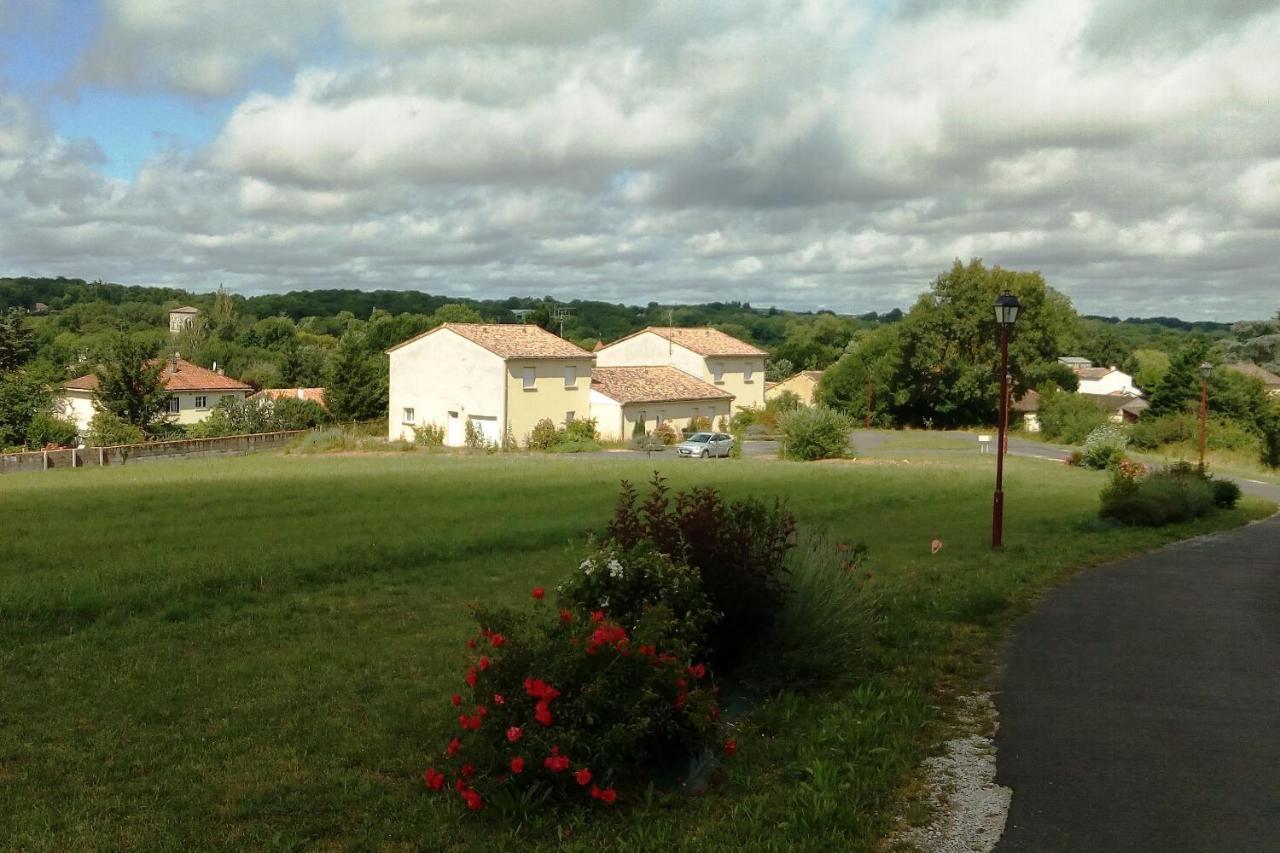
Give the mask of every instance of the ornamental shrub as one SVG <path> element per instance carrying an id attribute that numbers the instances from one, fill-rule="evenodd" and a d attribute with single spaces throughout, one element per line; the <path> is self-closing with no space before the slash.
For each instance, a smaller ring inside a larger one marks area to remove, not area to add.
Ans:
<path id="1" fill-rule="evenodd" d="M 691 649 L 701 648 L 706 631 L 716 617 L 701 587 L 701 578 L 698 572 L 682 562 L 676 562 L 647 543 L 642 542 L 629 550 L 614 543 L 604 544 L 586 557 L 560 590 L 564 600 L 577 609 L 589 612 L 599 610 L 606 612 L 623 627 L 634 630 L 649 609 L 661 605 L 670 609 L 672 620 L 671 633 Z"/>
<path id="2" fill-rule="evenodd" d="M 1094 428 L 1089 434 L 1082 447 L 1081 466 L 1097 470 L 1105 470 L 1113 467 L 1124 458 L 1124 453 L 1128 443 L 1128 438 L 1123 428 L 1115 424 L 1107 423 Z"/>
<path id="3" fill-rule="evenodd" d="M 1073 393 L 1061 391 L 1055 385 L 1041 389 L 1040 396 L 1039 418 L 1041 425 L 1041 434 L 1048 440 L 1074 445 L 1082 443 L 1094 429 L 1109 422 L 1106 413 L 1089 398 Z"/>
<path id="4" fill-rule="evenodd" d="M 446 707 L 455 733 L 422 776 L 427 788 L 459 799 L 470 810 L 489 808 L 521 814 L 548 801 L 608 806 L 647 786 L 655 769 L 723 746 L 717 701 L 705 665 L 694 662 L 666 605 L 648 608 L 632 628 L 623 627 L 607 612 L 569 608 L 530 615 L 509 610 L 475 611 L 480 632 L 468 641 L 468 664 L 464 679 Z"/>
<path id="5" fill-rule="evenodd" d="M 700 574 L 702 590 L 719 619 L 708 631 L 706 642 L 710 655 L 719 666 L 737 665 L 754 638 L 769 630 L 788 593 L 786 555 L 794 545 L 796 519 L 778 500 L 769 505 L 756 498 L 727 503 L 716 488 L 697 487 L 672 497 L 660 474 L 655 473 L 649 495 L 641 504 L 635 487 L 624 480 L 613 518 L 606 529 L 607 540 L 627 551 L 645 544 L 677 561 L 685 561 Z"/>
<path id="6" fill-rule="evenodd" d="M 418 447 L 433 448 L 439 448 L 444 446 L 446 432 L 444 426 L 434 423 L 427 423 L 414 427 L 414 442 Z"/>
<path id="7" fill-rule="evenodd" d="M 544 418 L 536 423 L 528 439 L 528 447 L 533 450 L 550 451 L 558 441 L 558 435 L 554 422 L 548 418 Z"/>
<path id="8" fill-rule="evenodd" d="M 1102 490 L 1100 516 L 1125 524 L 1141 526 L 1159 526 L 1191 520 L 1212 511 L 1214 507 L 1214 488 L 1207 477 L 1196 468 L 1186 463 L 1176 463 L 1166 468 L 1143 476 L 1134 474 L 1130 466 L 1118 466 L 1113 470 L 1111 482 Z"/>
<path id="9" fill-rule="evenodd" d="M 1242 491 L 1238 484 L 1230 480 L 1211 479 L 1214 505 L 1220 508 L 1233 508 L 1237 503 L 1242 495 Z"/>
<path id="10" fill-rule="evenodd" d="M 39 449 L 50 446 L 69 447 L 75 446 L 79 430 L 74 421 L 46 413 L 38 413 L 33 417 L 27 430 L 26 441 L 28 447 Z"/>
<path id="11" fill-rule="evenodd" d="M 85 437 L 87 445 L 101 447 L 142 443 L 145 439 L 143 431 L 138 427 L 103 409 L 97 412 L 91 420 Z"/>
<path id="12" fill-rule="evenodd" d="M 464 446 L 470 449 L 476 450 L 489 448 L 490 442 L 486 439 L 482 430 L 471 418 L 467 418 L 464 423 Z"/>
<path id="13" fill-rule="evenodd" d="M 676 432 L 669 422 L 662 422 L 656 426 L 653 432 L 653 438 L 662 444 L 668 446 L 672 446 L 678 442 L 678 437 Z"/>
<path id="14" fill-rule="evenodd" d="M 823 406 L 805 407 L 789 411 L 781 415 L 778 420 L 778 428 L 783 438 L 782 452 L 786 459 L 803 461 L 845 457 L 850 452 L 850 433 L 853 428 L 853 421 L 842 412 Z"/>
<path id="15" fill-rule="evenodd" d="M 589 441 L 593 442 L 598 439 L 597 422 L 595 418 L 575 418 L 567 423 L 563 430 L 559 432 L 558 437 L 559 442 L 578 441 Z"/>

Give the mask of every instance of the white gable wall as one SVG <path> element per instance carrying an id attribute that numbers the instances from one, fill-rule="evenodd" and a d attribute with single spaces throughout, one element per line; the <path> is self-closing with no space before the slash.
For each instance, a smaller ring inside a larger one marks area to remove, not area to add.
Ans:
<path id="1" fill-rule="evenodd" d="M 1127 394 L 1133 396 L 1141 396 L 1141 392 L 1133 383 L 1133 377 L 1119 370 L 1114 370 L 1098 380 L 1087 380 L 1081 379 L 1079 382 L 1078 393 L 1103 395 L 1116 394 Z"/>
<path id="2" fill-rule="evenodd" d="M 596 353 L 596 365 L 602 367 L 657 366 L 669 365 L 702 380 L 708 371 L 703 357 L 652 332 L 646 331 L 605 347 Z"/>
<path id="3" fill-rule="evenodd" d="M 458 422 L 463 422 L 470 416 L 480 419 L 496 418 L 499 434 L 505 418 L 505 362 L 500 356 L 445 328 L 407 344 L 390 353 L 388 438 L 414 440 L 414 428 L 428 423 L 448 428 L 450 411 L 458 413 Z M 461 444 L 461 430 L 446 439 L 453 446 Z M 405 423 L 404 412 L 406 408 L 413 408 L 413 424 Z"/>

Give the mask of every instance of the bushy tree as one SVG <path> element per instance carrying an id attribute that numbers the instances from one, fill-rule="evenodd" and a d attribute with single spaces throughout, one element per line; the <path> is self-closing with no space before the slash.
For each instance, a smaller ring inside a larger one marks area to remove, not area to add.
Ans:
<path id="1" fill-rule="evenodd" d="M 853 425 L 850 418 L 838 411 L 820 405 L 812 408 L 802 407 L 783 414 L 778 419 L 778 427 L 783 437 L 781 449 L 786 459 L 805 461 L 844 457 L 850 450 L 850 435 Z"/>
<path id="2" fill-rule="evenodd" d="M 1108 422 L 1107 414 L 1089 398 L 1059 390 L 1052 385 L 1040 390 L 1039 418 L 1042 435 L 1049 440 L 1070 444 L 1081 444 L 1097 428 Z"/>
<path id="3" fill-rule="evenodd" d="M 1200 399 L 1201 377 L 1200 366 L 1208 357 L 1208 346 L 1204 340 L 1194 340 L 1181 347 L 1172 357 L 1168 368 L 1150 392 L 1148 415 L 1155 417 L 1178 412 L 1187 408 Z"/>
<path id="4" fill-rule="evenodd" d="M 21 311 L 15 308 L 12 308 L 0 315 L 0 374 L 15 371 L 33 357 L 36 350 L 36 341 L 34 333 L 27 325 Z"/>
<path id="5" fill-rule="evenodd" d="M 38 379 L 23 371 L 0 372 L 0 449 L 25 446 L 33 420 L 51 410 L 51 396 L 47 387 Z"/>
<path id="6" fill-rule="evenodd" d="M 170 396 L 163 386 L 162 373 L 168 367 L 165 360 L 156 358 L 155 342 L 138 335 L 119 334 L 112 338 L 105 349 L 102 360 L 94 372 L 100 384 L 95 405 L 99 410 L 108 412 L 144 431 L 149 431 L 166 417 Z"/>
<path id="7" fill-rule="evenodd" d="M 895 426 L 897 391 L 894 386 L 899 370 L 900 353 L 897 326 L 886 326 L 859 334 L 836 364 L 824 371 L 817 393 L 817 402 L 846 413 L 857 423 L 864 423 L 866 415 L 866 389 L 870 380 L 872 395 L 872 420 L 874 426 L 886 427 Z"/>
<path id="8" fill-rule="evenodd" d="M 385 416 L 387 412 L 387 387 L 385 375 L 380 371 L 375 359 L 384 358 L 380 353 L 375 356 L 367 352 L 362 337 L 354 333 L 344 335 L 335 354 L 325 386 L 325 406 L 336 420 L 343 421 L 367 420 Z"/>
<path id="9" fill-rule="evenodd" d="M 88 445 L 98 447 L 105 447 L 141 443 L 145 437 L 142 429 L 105 410 L 100 410 L 92 418 L 85 438 Z"/>

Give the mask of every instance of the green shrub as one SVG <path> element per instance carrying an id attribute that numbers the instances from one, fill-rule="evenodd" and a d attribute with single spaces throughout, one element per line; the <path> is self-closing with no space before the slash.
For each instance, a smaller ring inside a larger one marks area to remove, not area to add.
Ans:
<path id="1" fill-rule="evenodd" d="M 79 431 L 74 421 L 46 413 L 38 413 L 33 418 L 27 430 L 27 446 L 38 450 L 49 446 L 66 447 L 75 446 Z"/>
<path id="2" fill-rule="evenodd" d="M 444 446 L 446 432 L 444 426 L 433 423 L 420 425 L 414 428 L 414 442 L 418 447 L 433 448 L 440 448 Z"/>
<path id="3" fill-rule="evenodd" d="M 863 566 L 865 546 L 831 542 L 823 536 L 805 536 L 787 558 L 790 590 L 771 629 L 758 637 L 744 665 L 743 679 L 765 692 L 811 688 L 844 682 L 867 667 L 875 630 L 875 606 L 866 590 Z"/>
<path id="4" fill-rule="evenodd" d="M 471 639 L 465 693 L 450 698 L 447 713 L 456 727 L 439 763 L 423 774 L 425 785 L 476 810 L 487 808 L 520 815 L 545 806 L 547 802 L 609 806 L 617 800 L 642 795 L 656 770 L 724 744 L 716 700 L 704 665 L 694 662 L 666 605 L 649 607 L 631 629 L 617 623 L 605 612 L 565 609 L 558 614 L 528 616 L 509 610 L 475 612 L 481 633 Z"/>
<path id="5" fill-rule="evenodd" d="M 770 629 L 788 592 L 786 554 L 794 545 L 795 517 L 777 501 L 770 505 L 754 498 L 727 504 L 716 489 L 702 486 L 675 495 L 674 506 L 662 476 L 655 474 L 649 496 L 639 505 L 637 491 L 624 480 L 614 517 L 606 530 L 609 541 L 628 551 L 646 544 L 677 561 L 684 560 L 701 575 L 702 590 L 715 610 L 723 615 L 708 633 L 707 643 L 716 663 L 729 666 L 739 663 L 754 638 Z"/>
<path id="6" fill-rule="evenodd" d="M 104 410 L 96 413 L 91 420 L 85 438 L 87 445 L 99 447 L 142 443 L 145 439 L 143 431 L 138 427 Z"/>
<path id="7" fill-rule="evenodd" d="M 1264 427 L 1259 456 L 1262 465 L 1271 469 L 1280 468 L 1280 412 L 1276 412 L 1267 422 Z"/>
<path id="8" fill-rule="evenodd" d="M 677 562 L 643 542 L 633 548 L 625 549 L 614 543 L 607 543 L 588 555 L 559 590 L 570 608 L 585 612 L 604 611 L 610 618 L 629 630 L 634 630 L 650 608 L 665 604 L 672 616 L 671 634 L 692 650 L 701 649 L 707 628 L 715 621 L 715 614 L 702 590 L 700 574 L 685 563 Z"/>
<path id="9" fill-rule="evenodd" d="M 306 434 L 299 437 L 290 448 L 290 452 L 294 452 L 306 454 L 341 451 L 357 449 L 358 443 L 356 437 L 351 433 L 345 430 L 335 428 Z"/>
<path id="10" fill-rule="evenodd" d="M 640 419 L 636 419 L 633 425 L 632 434 L 632 439 L 637 440 L 646 438 L 647 435 L 644 421 Z"/>
<path id="11" fill-rule="evenodd" d="M 778 418 L 778 427 L 783 439 L 783 451 L 786 458 L 795 460 L 808 461 L 846 456 L 850 450 L 850 433 L 854 425 L 847 415 L 825 406 L 819 406 L 811 408 L 804 407 L 787 412 Z"/>
<path id="12" fill-rule="evenodd" d="M 712 429 L 711 419 L 703 416 L 692 417 L 687 425 L 682 429 L 683 436 L 687 437 L 698 432 L 706 432 Z"/>
<path id="13" fill-rule="evenodd" d="M 482 430 L 469 416 L 464 423 L 464 446 L 470 449 L 485 449 L 488 444 Z"/>
<path id="14" fill-rule="evenodd" d="M 1198 414 L 1191 412 L 1176 412 L 1159 417 L 1141 420 L 1131 428 L 1131 440 L 1134 446 L 1146 450 L 1155 450 L 1164 446 L 1181 444 L 1193 447 L 1199 446 L 1200 424 Z M 1211 450 L 1242 451 L 1252 453 L 1259 447 L 1259 435 L 1242 422 L 1216 415 L 1209 415 L 1206 432 L 1206 447 Z"/>
<path id="15" fill-rule="evenodd" d="M 1216 507 L 1223 508 L 1234 508 L 1242 495 L 1241 487 L 1233 481 L 1228 480 L 1212 479 L 1211 483 L 1213 491 L 1213 500 Z"/>
<path id="16" fill-rule="evenodd" d="M 1177 463 L 1167 468 L 1144 476 L 1132 474 L 1127 466 L 1119 466 L 1113 471 L 1112 480 L 1102 491 L 1100 516 L 1126 524 L 1142 526 L 1159 526 L 1191 520 L 1209 512 L 1214 508 L 1214 488 L 1206 477 L 1195 468 L 1185 463 Z"/>
<path id="17" fill-rule="evenodd" d="M 1090 432 L 1083 445 L 1080 463 L 1082 467 L 1100 470 L 1110 469 L 1125 458 L 1125 450 L 1128 444 L 1128 438 L 1123 428 L 1116 424 L 1108 423 L 1099 426 Z"/>
<path id="18" fill-rule="evenodd" d="M 547 451 L 551 450 L 558 441 L 558 434 L 554 422 L 547 418 L 543 418 L 535 424 L 528 440 L 528 449 Z"/>
<path id="19" fill-rule="evenodd" d="M 558 431 L 557 442 L 586 441 L 594 442 L 598 440 L 597 423 L 595 418 L 575 418 L 567 423 L 562 431 Z"/>
<path id="20" fill-rule="evenodd" d="M 767 400 L 765 406 L 765 412 L 781 414 L 797 410 L 806 407 L 797 393 L 789 391 L 783 391 Z"/>
<path id="21" fill-rule="evenodd" d="M 598 442 L 591 439 L 573 438 L 567 438 L 558 442 L 551 448 L 551 452 L 556 453 L 574 453 L 599 451 L 603 448 Z"/>
<path id="22" fill-rule="evenodd" d="M 1039 412 L 1042 434 L 1046 439 L 1074 445 L 1082 443 L 1094 429 L 1109 422 L 1106 413 L 1088 398 L 1072 393 L 1064 392 L 1053 387 L 1041 391 Z"/>

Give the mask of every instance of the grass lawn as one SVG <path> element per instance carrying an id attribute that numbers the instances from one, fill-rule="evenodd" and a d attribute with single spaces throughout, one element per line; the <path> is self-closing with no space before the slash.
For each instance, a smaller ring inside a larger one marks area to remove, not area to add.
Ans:
<path id="1" fill-rule="evenodd" d="M 1163 531 L 1113 529 L 1094 518 L 1103 475 L 1027 459 L 1007 460 L 1006 549 L 989 552 L 992 456 L 902 464 L 473 457 L 404 454 L 337 456 L 254 456 L 3 477 L 0 484 L 0 829 L 5 845 L 23 849 L 635 849 L 866 849 L 883 833 L 900 789 L 941 729 L 947 697 L 979 680 L 1005 627 L 1046 585 L 1078 567 L 1266 514 L 1271 508 L 1253 500 L 1214 519 Z M 730 495 L 785 496 L 805 527 L 870 546 L 866 587 L 879 603 L 878 640 L 870 672 L 853 691 L 773 697 L 740 721 L 740 751 L 706 795 L 631 796 L 617 814 L 583 813 L 519 828 L 459 813 L 455 802 L 423 793 L 419 775 L 448 736 L 447 696 L 458 684 L 470 600 L 525 602 L 535 582 L 552 587 L 575 562 L 587 531 L 605 524 L 621 477 L 643 482 L 657 466 L 678 486 L 713 482 Z M 937 557 L 928 550 L 934 536 L 945 543 Z"/>

